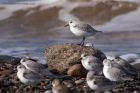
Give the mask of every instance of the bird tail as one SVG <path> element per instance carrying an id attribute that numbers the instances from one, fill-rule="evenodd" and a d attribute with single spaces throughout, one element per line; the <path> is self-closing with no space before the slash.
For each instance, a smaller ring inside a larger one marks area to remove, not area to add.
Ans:
<path id="1" fill-rule="evenodd" d="M 103 31 L 98 31 L 98 30 L 95 32 L 99 33 L 103 33 Z"/>

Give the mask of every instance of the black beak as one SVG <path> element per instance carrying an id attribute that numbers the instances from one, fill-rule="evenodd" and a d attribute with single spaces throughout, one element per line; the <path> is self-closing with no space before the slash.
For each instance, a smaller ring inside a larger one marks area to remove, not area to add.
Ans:
<path id="1" fill-rule="evenodd" d="M 63 27 L 65 27 L 69 26 L 69 24 L 67 24 Z"/>
<path id="2" fill-rule="evenodd" d="M 82 60 L 81 56 L 79 59 L 80 60 Z"/>

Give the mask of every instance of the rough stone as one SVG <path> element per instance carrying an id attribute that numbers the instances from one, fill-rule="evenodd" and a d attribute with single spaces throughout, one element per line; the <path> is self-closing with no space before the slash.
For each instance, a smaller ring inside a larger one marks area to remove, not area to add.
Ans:
<path id="1" fill-rule="evenodd" d="M 87 72 L 81 64 L 76 64 L 72 66 L 68 69 L 67 74 L 68 75 L 74 77 L 82 76 L 86 76 Z"/>
<path id="2" fill-rule="evenodd" d="M 81 63 L 81 60 L 79 60 L 81 56 L 82 53 L 85 52 L 86 52 L 95 56 L 101 60 L 105 59 L 107 57 L 99 50 L 91 47 L 76 45 L 78 44 L 57 44 L 59 45 L 55 45 L 49 46 L 50 47 L 46 48 L 45 53 L 45 58 L 47 62 L 48 66 L 49 69 L 51 70 L 55 70 L 61 73 L 67 73 L 67 71 L 70 67 L 74 65 L 74 64 Z"/>

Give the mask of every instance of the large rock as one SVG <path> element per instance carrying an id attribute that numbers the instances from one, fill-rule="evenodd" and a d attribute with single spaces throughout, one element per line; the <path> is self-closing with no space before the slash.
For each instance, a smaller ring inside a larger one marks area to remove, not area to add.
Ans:
<path id="1" fill-rule="evenodd" d="M 55 70 L 62 73 L 66 73 L 69 68 L 75 64 L 80 63 L 81 63 L 81 60 L 79 60 L 81 56 L 81 54 L 84 52 L 88 52 L 86 53 L 92 54 L 97 57 L 101 60 L 105 59 L 106 58 L 104 54 L 99 50 L 91 47 L 77 45 L 75 44 L 59 44 L 57 45 L 53 45 L 47 48 L 46 48 L 45 52 L 45 56 L 48 66 L 49 69 L 51 70 Z"/>

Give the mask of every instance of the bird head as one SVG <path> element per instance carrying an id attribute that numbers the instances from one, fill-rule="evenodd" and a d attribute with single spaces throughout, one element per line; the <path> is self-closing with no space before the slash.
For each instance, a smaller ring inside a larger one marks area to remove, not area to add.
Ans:
<path id="1" fill-rule="evenodd" d="M 96 75 L 96 73 L 92 71 L 89 71 L 87 74 L 87 80 L 93 80 L 94 79 L 94 75 Z"/>
<path id="2" fill-rule="evenodd" d="M 59 79 L 54 79 L 52 82 L 52 86 L 55 87 L 53 86 L 57 86 L 61 85 L 61 81 Z"/>
<path id="3" fill-rule="evenodd" d="M 111 67 L 112 65 L 112 60 L 108 59 L 104 59 L 103 61 L 103 65 L 106 66 L 107 66 Z"/>
<path id="4" fill-rule="evenodd" d="M 29 60 L 31 60 L 33 62 L 37 62 L 39 60 L 35 59 L 34 59 L 29 56 L 24 56 L 26 57 L 23 57 L 20 61 L 21 64 Z"/>
<path id="5" fill-rule="evenodd" d="M 80 21 L 76 20 L 72 20 L 68 22 L 69 23 L 64 26 L 64 27 L 68 26 L 73 27 L 77 27 L 77 25 L 78 25 Z"/>
<path id="6" fill-rule="evenodd" d="M 22 69 L 24 69 L 26 68 L 22 65 L 18 65 L 17 68 L 18 71 Z"/>
<path id="7" fill-rule="evenodd" d="M 25 57 L 21 59 L 20 62 L 21 64 L 27 61 L 28 59 L 29 61 L 29 59 Z"/>
<path id="8" fill-rule="evenodd" d="M 83 58 L 89 55 L 87 54 L 89 53 L 85 52 L 81 54 L 81 58 Z"/>

